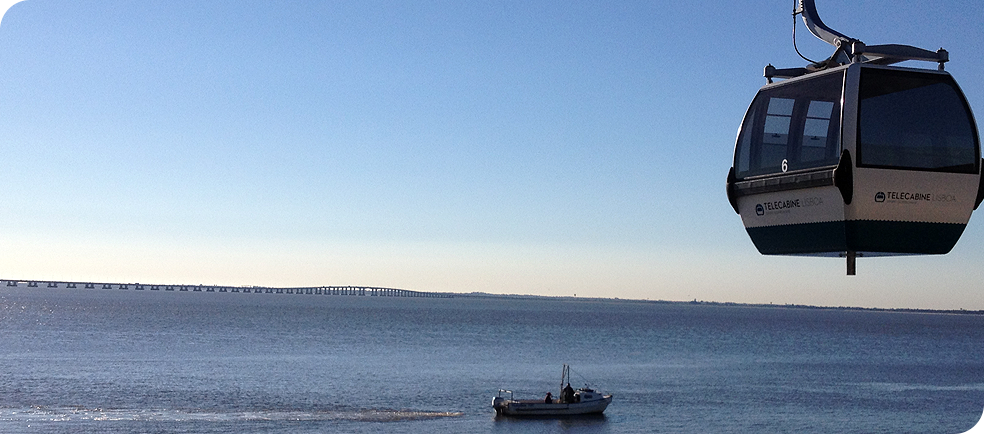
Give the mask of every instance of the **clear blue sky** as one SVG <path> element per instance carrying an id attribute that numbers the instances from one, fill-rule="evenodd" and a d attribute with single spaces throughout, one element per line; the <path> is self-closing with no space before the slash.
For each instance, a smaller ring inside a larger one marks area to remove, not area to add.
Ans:
<path id="1" fill-rule="evenodd" d="M 790 44 L 792 1 L 693 2 L 469 1 L 90 1 L 28 0 L 11 6 L 0 24 L 0 272 L 1 278 L 248 285 L 374 285 L 421 290 L 851 306 L 984 309 L 984 224 L 976 213 L 957 247 L 946 256 L 860 259 L 856 277 L 845 277 L 842 259 L 759 256 L 727 201 L 723 188 L 740 119 L 759 86 L 764 65 L 803 66 Z M 948 69 L 960 83 L 979 117 L 984 111 L 982 2 L 817 0 L 821 16 L 833 28 L 871 44 L 898 43 L 950 50 Z M 833 49 L 812 37 L 800 23 L 798 37 L 803 54 L 824 59 Z"/>

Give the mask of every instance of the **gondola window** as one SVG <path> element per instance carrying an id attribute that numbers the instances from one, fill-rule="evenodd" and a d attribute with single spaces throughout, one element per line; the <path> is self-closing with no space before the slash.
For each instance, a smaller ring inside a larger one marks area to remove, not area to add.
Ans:
<path id="1" fill-rule="evenodd" d="M 735 165 L 737 179 L 836 165 L 839 154 L 839 128 L 841 89 L 843 74 L 829 74 L 809 79 L 809 85 L 788 86 L 781 85 L 761 90 L 750 108 L 739 134 Z"/>
<path id="2" fill-rule="evenodd" d="M 801 160 L 804 162 L 823 160 L 830 157 L 828 152 L 831 147 L 828 142 L 828 132 L 833 114 L 834 103 L 827 101 L 810 101 L 804 127 L 801 152 Z"/>
<path id="3" fill-rule="evenodd" d="M 980 157 L 977 153 L 977 131 L 963 100 L 950 75 L 917 74 L 913 72 L 864 68 L 861 73 L 858 134 L 860 141 L 858 149 L 859 166 L 964 173 L 977 173 L 977 163 Z"/>
<path id="4" fill-rule="evenodd" d="M 764 127 L 764 133 L 762 139 L 762 149 L 760 158 L 765 161 L 781 161 L 787 158 L 787 152 L 792 114 L 795 100 L 787 98 L 769 98 L 768 107 Z"/>

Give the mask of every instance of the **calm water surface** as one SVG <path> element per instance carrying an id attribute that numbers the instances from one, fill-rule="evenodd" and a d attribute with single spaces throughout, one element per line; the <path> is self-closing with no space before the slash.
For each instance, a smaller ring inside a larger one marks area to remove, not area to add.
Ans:
<path id="1" fill-rule="evenodd" d="M 67 432 L 282 433 L 500 432 L 671 433 L 716 432 L 962 433 L 974 426 L 984 409 L 984 320 L 983 316 L 741 307 L 588 300 L 472 298 L 436 299 L 305 295 L 21 288 L 0 288 L 0 432 Z M 562 363 L 572 364 L 574 386 L 588 384 L 616 396 L 604 417 L 561 420 L 516 420 L 495 417 L 489 402 L 501 386 L 531 399 L 558 390 Z"/>

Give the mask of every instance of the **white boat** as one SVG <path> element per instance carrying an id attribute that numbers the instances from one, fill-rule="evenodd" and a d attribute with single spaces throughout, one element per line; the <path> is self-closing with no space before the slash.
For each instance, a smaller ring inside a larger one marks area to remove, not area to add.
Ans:
<path id="1" fill-rule="evenodd" d="M 569 366 L 565 364 L 561 384 L 561 390 L 556 399 L 548 392 L 546 397 L 541 399 L 514 399 L 512 390 L 499 389 L 497 396 L 492 399 L 492 406 L 497 415 L 512 416 L 545 416 L 549 417 L 562 416 L 602 414 L 614 397 L 610 394 L 604 394 L 588 388 L 571 389 L 569 382 Z M 568 380 L 566 388 L 564 384 L 564 379 Z"/>

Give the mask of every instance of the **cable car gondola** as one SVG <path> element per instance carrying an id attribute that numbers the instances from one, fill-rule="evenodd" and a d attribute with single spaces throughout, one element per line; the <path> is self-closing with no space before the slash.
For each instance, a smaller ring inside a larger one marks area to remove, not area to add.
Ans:
<path id="1" fill-rule="evenodd" d="M 727 179 L 728 198 L 760 253 L 770 255 L 807 255 L 847 257 L 847 274 L 854 275 L 856 257 L 921 254 L 944 254 L 951 251 L 983 197 L 979 135 L 969 104 L 954 79 L 943 68 L 949 54 L 943 49 L 934 52 L 904 45 L 869 46 L 830 29 L 818 17 L 813 0 L 800 0 L 797 11 L 813 34 L 837 48 L 828 60 L 803 68 L 777 69 L 769 65 L 764 69 L 768 84 L 759 90 L 746 113 L 737 137 L 733 165 Z M 906 68 L 894 64 L 908 60 L 936 62 L 938 69 Z"/>

